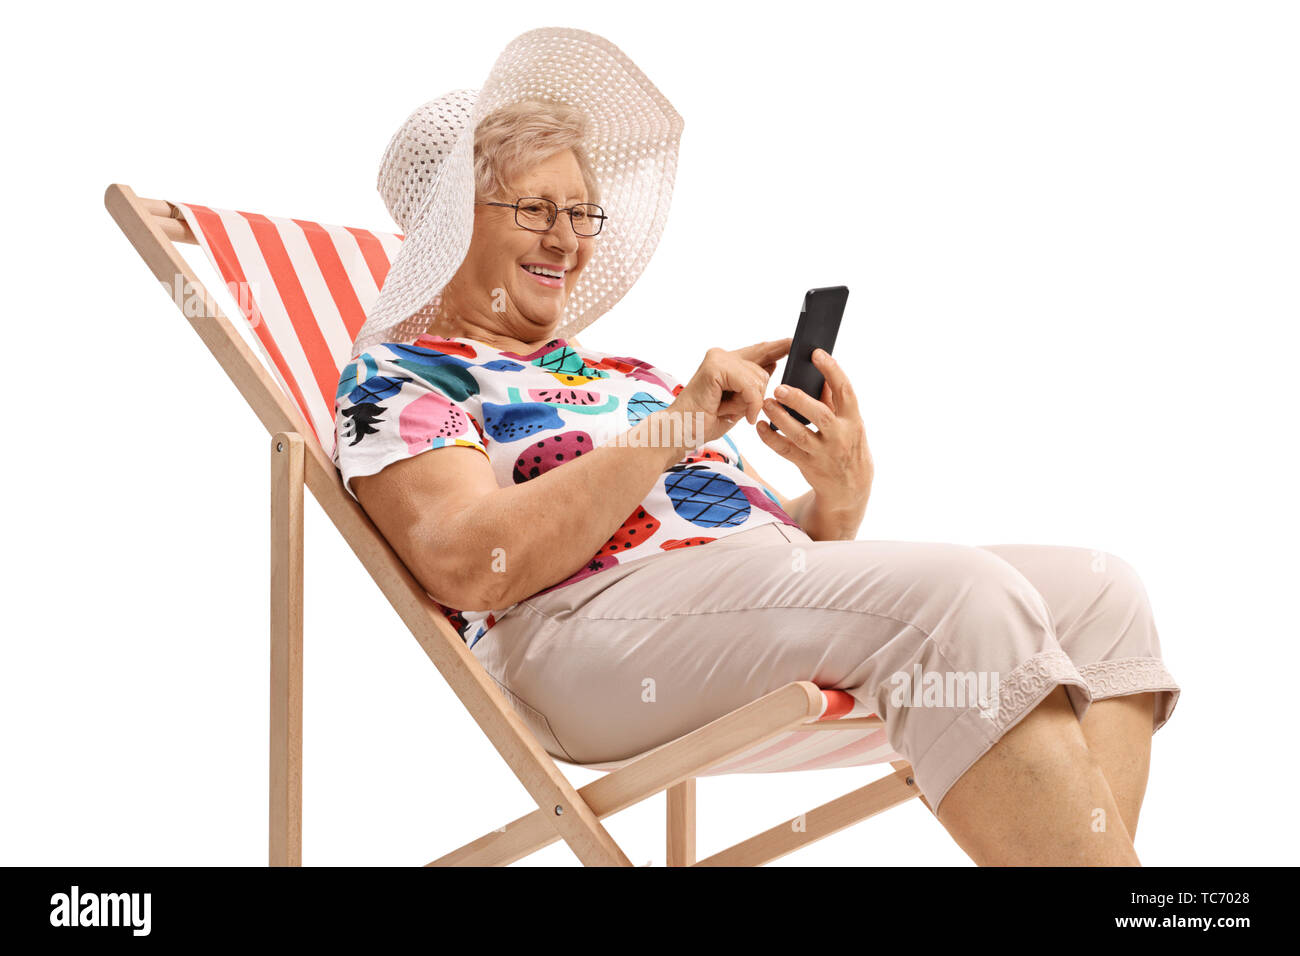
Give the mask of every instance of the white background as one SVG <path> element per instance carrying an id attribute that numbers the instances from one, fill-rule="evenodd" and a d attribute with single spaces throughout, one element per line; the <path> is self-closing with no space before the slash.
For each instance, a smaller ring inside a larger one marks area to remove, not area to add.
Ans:
<path id="1" fill-rule="evenodd" d="M 104 188 L 121 181 L 141 195 L 394 231 L 373 181 L 387 139 L 415 106 L 454 87 L 477 87 L 508 40 L 535 26 L 577 26 L 611 38 L 644 70 L 686 118 L 672 215 L 655 258 L 634 290 L 581 338 L 587 346 L 645 357 L 686 381 L 709 345 L 732 347 L 791 334 L 804 289 L 843 283 L 853 290 L 836 353 L 857 387 L 878 472 L 861 538 L 1069 544 L 1115 552 L 1139 569 L 1153 604 L 1167 664 L 1184 691 L 1173 720 L 1154 737 L 1150 784 L 1135 845 L 1146 865 L 1294 863 L 1297 530 L 1295 338 L 1300 210 L 1300 19 L 1293 4 L 1236 2 L 652 4 L 566 3 L 550 18 L 534 4 L 369 3 L 347 6 L 123 4 L 28 8 L 4 39 L 7 324 L 4 633 L 0 674 L 0 864 L 263 864 L 266 859 L 269 436 L 103 208 Z M 306 567 L 304 864 L 422 864 L 529 810 L 529 798 L 309 496 Z M 701 857 L 887 772 L 888 766 L 700 780 Z M 774 864 L 971 864 L 916 800 Z M 662 795 L 606 821 L 635 864 L 664 864 Z M 803 492 L 801 476 L 741 423 L 732 436 L 784 495 Z M 577 864 L 558 843 L 523 864 Z M 756 221 L 756 197 L 782 214 Z M 598 774 L 565 768 L 579 786 Z"/>

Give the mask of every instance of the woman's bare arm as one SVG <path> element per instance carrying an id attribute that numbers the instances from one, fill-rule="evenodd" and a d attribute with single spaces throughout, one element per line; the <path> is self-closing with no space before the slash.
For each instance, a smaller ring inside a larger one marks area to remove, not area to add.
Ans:
<path id="1" fill-rule="evenodd" d="M 352 486 L 363 508 L 424 589 L 443 605 L 462 610 L 505 608 L 579 571 L 646 497 L 663 471 L 686 455 L 685 447 L 636 447 L 610 444 L 590 451 L 523 483 L 498 488 L 487 457 L 477 449 L 465 447 L 433 449 L 389 465 L 375 475 L 353 478 Z M 650 414 L 626 434 L 646 440 L 653 433 L 662 411 Z"/>

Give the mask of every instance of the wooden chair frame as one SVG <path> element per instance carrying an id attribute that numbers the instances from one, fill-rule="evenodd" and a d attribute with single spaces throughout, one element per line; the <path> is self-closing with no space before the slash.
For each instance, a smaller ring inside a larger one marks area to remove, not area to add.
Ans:
<path id="1" fill-rule="evenodd" d="M 303 488 L 308 488 L 452 689 L 536 803 L 538 808 L 426 865 L 506 865 L 562 838 L 584 865 L 633 865 L 600 820 L 666 789 L 667 865 L 762 865 L 919 795 L 908 763 L 892 761 L 894 772 L 803 814 L 801 828 L 786 821 L 702 860 L 695 860 L 695 778 L 705 770 L 764 741 L 794 729 L 836 731 L 881 726 L 877 717 L 818 720 L 824 705 L 821 690 L 809 681 L 792 682 L 690 733 L 639 756 L 576 790 L 361 508 L 345 491 L 338 473 L 303 416 L 209 294 L 174 244 L 197 241 L 175 205 L 164 200 L 140 198 L 127 185 L 111 184 L 104 197 L 109 212 L 160 283 L 186 290 L 187 304 L 178 306 L 271 435 L 271 541 L 269 865 L 302 865 Z"/>

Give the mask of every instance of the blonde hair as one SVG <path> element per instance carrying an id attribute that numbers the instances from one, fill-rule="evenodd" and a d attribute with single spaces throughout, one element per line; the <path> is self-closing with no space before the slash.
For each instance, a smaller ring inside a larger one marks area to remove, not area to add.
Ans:
<path id="1" fill-rule="evenodd" d="M 562 103 L 538 99 L 525 99 L 498 109 L 480 122 L 475 131 L 474 168 L 478 198 L 506 198 L 512 201 L 517 198 L 512 182 L 538 162 L 563 149 L 572 149 L 578 164 L 591 203 L 600 203 L 599 188 L 588 157 L 582 145 L 587 133 L 587 119 L 581 111 Z"/>

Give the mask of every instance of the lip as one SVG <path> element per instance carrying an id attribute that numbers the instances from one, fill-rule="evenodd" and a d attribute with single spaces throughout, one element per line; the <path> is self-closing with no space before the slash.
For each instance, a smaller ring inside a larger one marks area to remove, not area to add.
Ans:
<path id="1" fill-rule="evenodd" d="M 567 269 L 562 266 L 541 262 L 522 263 L 519 268 L 530 278 L 544 287 L 552 289 L 562 289 L 565 282 L 564 278 L 555 279 L 538 275 L 529 271 L 524 267 L 530 265 L 567 273 Z"/>

